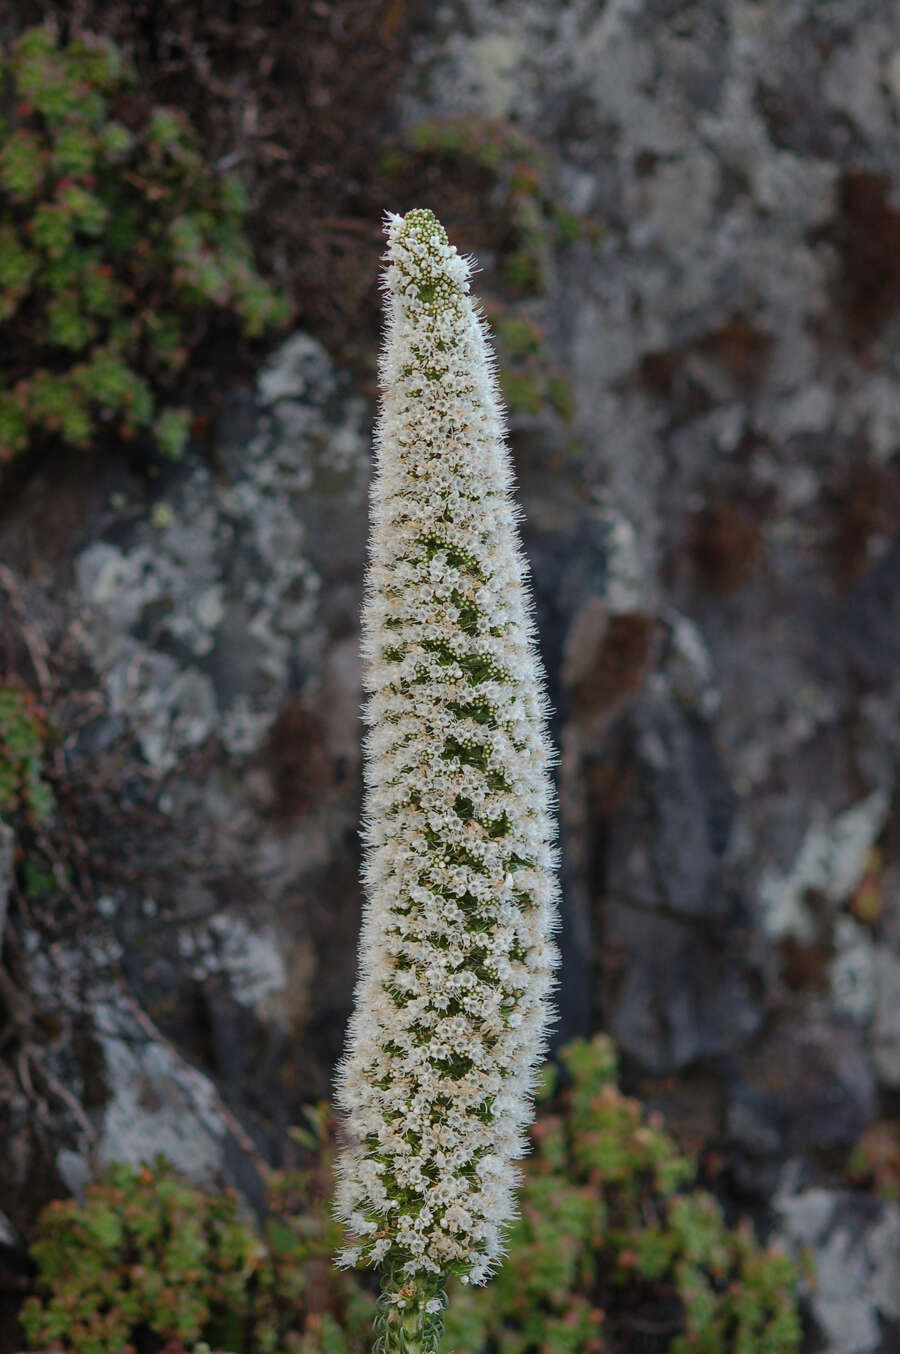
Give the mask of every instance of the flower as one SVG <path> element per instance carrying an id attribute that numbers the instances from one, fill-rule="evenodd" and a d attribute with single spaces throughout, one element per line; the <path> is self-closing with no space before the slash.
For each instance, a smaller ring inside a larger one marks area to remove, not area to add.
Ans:
<path id="1" fill-rule="evenodd" d="M 371 503 L 371 546 L 363 620 L 365 675 L 365 892 L 356 1000 L 337 1086 L 346 1140 L 339 1157 L 337 1207 L 350 1237 L 345 1263 L 382 1263 L 394 1320 L 399 1296 L 431 1314 L 443 1309 L 443 1286 L 449 1273 L 475 1284 L 485 1281 L 503 1253 L 503 1228 L 515 1213 L 514 1194 L 544 1041 L 557 954 L 553 940 L 557 893 L 546 701 L 498 397 L 484 326 L 469 296 L 469 264 L 457 252 L 430 210 L 388 217 L 385 286 L 389 314 L 380 370 L 381 398 Z"/>

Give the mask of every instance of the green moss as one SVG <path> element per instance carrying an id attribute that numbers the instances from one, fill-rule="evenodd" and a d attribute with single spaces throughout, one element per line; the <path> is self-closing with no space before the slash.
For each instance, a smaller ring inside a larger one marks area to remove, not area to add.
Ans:
<path id="1" fill-rule="evenodd" d="M 550 364 L 546 351 L 543 332 L 537 325 L 505 312 L 501 312 L 491 321 L 501 356 L 500 382 L 505 404 L 511 414 L 524 413 L 535 415 L 550 410 L 566 424 L 571 423 L 575 413 L 574 392 L 568 380 Z"/>
<path id="2" fill-rule="evenodd" d="M 250 338 L 287 320 L 287 306 L 256 273 L 244 228 L 248 204 L 238 183 L 204 166 L 194 130 L 178 110 L 151 107 L 132 130 L 110 117 L 111 110 L 138 78 L 112 44 L 88 34 L 64 46 L 47 24 L 24 32 L 1 57 L 13 120 L 0 151 L 0 464 L 25 451 L 38 434 L 81 447 L 107 427 L 128 438 L 145 429 L 145 441 L 171 460 L 181 456 L 186 442 L 187 414 L 176 409 L 159 410 L 160 398 L 216 315 L 233 319 Z"/>
<path id="3" fill-rule="evenodd" d="M 393 153 L 384 161 L 387 172 L 399 175 L 412 173 L 422 161 L 437 161 L 479 181 L 489 180 L 498 205 L 498 217 L 503 221 L 502 270 L 507 286 L 519 295 L 536 295 L 544 289 L 546 255 L 553 245 L 593 234 L 593 224 L 562 207 L 556 199 L 550 160 L 536 143 L 512 125 L 501 120 L 471 118 L 428 120 L 410 129 L 406 155 Z"/>
<path id="4" fill-rule="evenodd" d="M 537 295 L 545 289 L 545 274 L 541 256 L 534 247 L 527 246 L 518 250 L 507 258 L 504 265 L 504 277 L 509 286 L 518 294 Z"/>
<path id="5" fill-rule="evenodd" d="M 9 197 L 20 203 L 30 202 L 37 196 L 43 184 L 45 169 L 45 151 L 40 141 L 32 134 L 24 130 L 18 130 L 9 137 L 0 155 L 0 186 Z"/>
<path id="6" fill-rule="evenodd" d="M 28 420 L 24 400 L 17 394 L 0 394 L 0 460 L 2 460 L 4 449 L 7 457 L 11 457 L 24 450 L 28 443 Z"/>
<path id="7" fill-rule="evenodd" d="M 55 805 L 54 794 L 44 774 L 49 733 L 45 717 L 30 692 L 17 685 L 7 683 L 0 686 L 0 814 L 14 829 L 16 836 L 16 876 L 18 885 L 31 902 L 40 902 L 54 892 L 60 879 L 67 875 L 67 867 L 51 860 L 45 835 L 53 817 Z"/>
<path id="8" fill-rule="evenodd" d="M 39 852 L 33 851 L 23 859 L 21 870 L 22 885 L 29 900 L 33 902 L 40 902 L 52 895 L 56 887 L 56 882 L 50 862 L 41 856 Z"/>

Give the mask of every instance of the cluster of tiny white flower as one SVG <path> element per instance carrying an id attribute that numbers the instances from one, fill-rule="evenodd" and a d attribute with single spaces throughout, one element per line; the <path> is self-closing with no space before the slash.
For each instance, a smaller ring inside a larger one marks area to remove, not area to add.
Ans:
<path id="1" fill-rule="evenodd" d="M 366 693 L 365 907 L 360 944 L 360 973 L 338 1089 L 346 1140 L 339 1158 L 337 1207 L 351 1237 L 341 1263 L 383 1263 L 396 1284 L 421 1278 L 433 1312 L 443 1305 L 426 1275 L 483 1283 L 503 1252 L 503 1225 L 511 1218 L 536 1072 L 542 1053 L 557 951 L 551 937 L 556 915 L 550 759 L 543 688 L 497 392 L 482 323 L 469 297 L 468 267 L 429 210 L 389 217 L 386 283 L 390 309 L 381 369 L 382 401 L 377 435 L 370 562 L 363 623 Z"/>

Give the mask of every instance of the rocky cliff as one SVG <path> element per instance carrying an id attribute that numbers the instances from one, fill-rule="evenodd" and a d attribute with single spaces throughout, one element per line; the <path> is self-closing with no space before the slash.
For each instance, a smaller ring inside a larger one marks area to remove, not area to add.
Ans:
<path id="1" fill-rule="evenodd" d="M 594 227 L 541 243 L 541 282 L 514 309 L 541 333 L 542 359 L 571 383 L 571 418 L 539 400 L 513 408 L 511 436 L 555 715 L 565 895 L 558 1039 L 604 1027 L 618 1041 L 631 1083 L 704 1158 L 728 1198 L 818 1257 L 817 1349 L 872 1354 L 900 1342 L 900 1213 L 854 1183 L 851 1154 L 868 1132 L 895 1132 L 900 1095 L 900 825 L 896 801 L 900 696 L 900 27 L 883 0 L 624 0 L 488 4 L 454 0 L 435 8 L 418 29 L 390 113 L 397 136 L 428 121 L 489 120 L 542 148 L 555 205 Z M 327 1095 L 352 991 L 358 918 L 359 703 L 358 622 L 365 543 L 371 397 L 310 334 L 297 332 L 273 352 L 254 385 L 229 392 L 210 446 L 152 481 L 120 462 L 60 463 L 28 483 L 0 524 L 4 664 L 45 703 L 55 735 L 51 778 L 57 795 L 53 906 L 17 887 L 6 915 L 2 996 L 9 1028 L 0 1058 L 0 1238 L 14 1248 L 46 1198 L 80 1189 L 99 1161 L 164 1153 L 196 1178 L 230 1177 L 254 1198 L 257 1158 L 275 1161 L 304 1101 Z M 484 214 L 496 212 L 505 187 L 484 179 Z M 488 277 L 502 243 L 478 241 Z"/>

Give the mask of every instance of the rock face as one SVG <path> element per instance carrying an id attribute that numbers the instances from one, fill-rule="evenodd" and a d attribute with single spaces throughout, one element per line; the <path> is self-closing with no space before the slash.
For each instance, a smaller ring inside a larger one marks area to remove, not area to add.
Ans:
<path id="1" fill-rule="evenodd" d="M 900 1209 L 863 1196 L 820 1189 L 810 1189 L 776 1202 L 786 1237 L 797 1246 L 806 1247 L 815 1255 L 817 1280 L 811 1307 L 830 1349 L 845 1354 L 858 1354 L 884 1348 L 883 1335 L 886 1326 L 900 1324 Z"/>
<path id="2" fill-rule="evenodd" d="M 812 1305 L 822 1351 L 869 1354 L 898 1339 L 895 1212 L 846 1186 L 846 1157 L 865 1126 L 896 1111 L 900 1072 L 900 847 L 895 787 L 900 714 L 900 182 L 900 37 L 882 0 L 652 0 L 503 5 L 450 0 L 434 12 L 393 115 L 400 125 L 460 113 L 506 120 L 540 140 L 551 157 L 560 205 L 593 217 L 604 233 L 551 254 L 546 292 L 522 305 L 575 387 L 575 427 L 567 432 L 550 414 L 520 414 L 511 425 L 544 653 L 556 712 L 565 896 L 559 1039 L 603 1025 L 621 1045 L 632 1082 L 680 1122 L 686 1086 L 715 1083 L 714 1140 L 740 1206 L 777 1201 L 777 1228 L 791 1244 L 811 1246 L 825 1277 Z M 37 489 L 5 520 L 0 544 L 39 642 L 54 658 L 53 720 L 62 734 L 69 821 L 85 846 L 67 921 L 51 936 L 12 905 L 5 952 L 32 1009 L 50 1020 L 33 1080 L 43 1128 L 14 1069 L 3 1070 L 0 1203 L 13 1229 L 26 1229 L 37 1201 L 83 1181 L 95 1160 L 163 1148 L 194 1174 L 226 1172 L 253 1193 L 255 1152 L 273 1160 L 303 1100 L 327 1093 L 351 993 L 357 923 L 358 703 L 357 643 L 371 412 L 314 341 L 300 333 L 274 354 L 254 393 L 233 395 L 209 464 L 194 456 L 151 489 L 114 467 L 59 482 L 49 523 Z"/>
<path id="3" fill-rule="evenodd" d="M 222 423 L 215 469 L 190 460 L 152 491 L 115 468 L 91 485 L 77 526 L 65 544 L 40 537 L 26 500 L 6 539 L 21 562 L 23 608 L 60 666 L 56 726 L 65 733 L 66 783 L 74 789 L 63 810 L 89 845 L 86 867 L 98 889 L 90 904 L 72 881 L 70 925 L 50 928 L 18 918 L 15 967 L 31 1013 L 53 1021 L 56 1033 L 39 1060 L 55 1083 L 42 1107 L 59 1137 L 51 1161 L 24 1113 L 6 1122 L 16 1149 L 4 1164 L 4 1199 L 14 1225 L 25 1228 L 56 1178 L 77 1192 L 100 1160 L 152 1158 L 159 1150 L 198 1179 L 233 1174 L 252 1193 L 254 1156 L 276 1157 L 305 1100 L 329 1093 L 331 1066 L 341 1045 L 354 969 L 359 902 L 357 868 L 359 678 L 357 645 L 368 467 L 364 404 L 339 380 L 319 344 L 300 334 L 281 347 L 261 375 L 255 395 L 237 394 Z"/>

